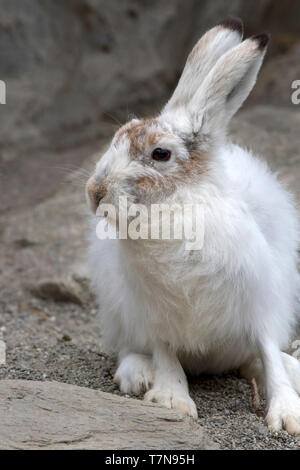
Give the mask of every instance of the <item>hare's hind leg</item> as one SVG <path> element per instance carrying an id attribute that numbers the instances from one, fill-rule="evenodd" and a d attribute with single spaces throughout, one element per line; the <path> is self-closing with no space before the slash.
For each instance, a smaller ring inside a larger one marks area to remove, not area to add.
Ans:
<path id="1" fill-rule="evenodd" d="M 144 354 L 140 354 L 126 351 L 122 351 L 119 356 L 119 365 L 114 377 L 114 381 L 119 387 L 122 392 L 128 394 L 140 395 L 140 394 L 145 392 L 150 388 L 153 381 L 153 369 L 151 356 Z"/>
<path id="2" fill-rule="evenodd" d="M 265 392 L 265 380 L 263 367 L 261 359 L 257 357 L 251 359 L 242 365 L 240 369 L 241 376 L 245 378 L 250 382 L 254 377 L 257 383 L 257 384 L 262 392 Z M 281 352 L 281 357 L 283 361 L 284 366 L 294 389 L 300 396 L 300 362 L 295 358 L 287 353 Z"/>
<path id="3" fill-rule="evenodd" d="M 294 357 L 288 354 L 282 352 L 281 354 L 285 368 L 292 383 L 293 387 L 298 394 L 300 395 L 300 362 Z"/>
<path id="4" fill-rule="evenodd" d="M 261 359 L 257 357 L 251 357 L 248 361 L 242 364 L 239 370 L 240 372 L 241 377 L 245 378 L 250 384 L 254 378 L 258 386 L 259 390 L 265 394 L 265 380 L 263 366 Z"/>
<path id="5" fill-rule="evenodd" d="M 266 418 L 269 428 L 273 431 L 278 431 L 284 428 L 291 434 L 300 434 L 300 401 L 299 394 L 300 374 L 298 361 L 294 358 L 280 351 L 276 344 L 269 338 L 265 338 L 264 342 L 260 344 L 260 348 L 261 362 L 257 360 L 245 364 L 241 369 L 242 374 L 249 379 L 254 377 L 257 381 L 259 385 L 264 387 L 268 404 L 268 409 Z"/>

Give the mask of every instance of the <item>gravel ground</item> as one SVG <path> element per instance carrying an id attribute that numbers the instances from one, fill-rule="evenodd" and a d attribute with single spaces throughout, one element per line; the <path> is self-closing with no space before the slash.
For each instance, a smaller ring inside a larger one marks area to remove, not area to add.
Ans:
<path id="1" fill-rule="evenodd" d="M 16 292 L 11 290 L 2 291 L 0 306 L 0 327 L 7 346 L 7 366 L 0 366 L 0 378 L 39 380 L 54 380 L 120 394 L 112 380 L 116 365 L 115 359 L 108 356 L 102 351 L 97 328 L 97 320 L 96 307 L 92 299 L 83 307 L 69 303 L 61 303 L 29 298 L 21 302 L 15 302 Z M 252 389 L 245 380 L 239 378 L 237 372 L 216 377 L 211 376 L 189 377 L 191 395 L 197 404 L 200 422 L 212 440 L 218 443 L 222 449 L 300 449 L 300 439 L 289 435 L 285 432 L 272 434 L 266 427 L 262 416 L 257 416 L 252 409 Z"/>

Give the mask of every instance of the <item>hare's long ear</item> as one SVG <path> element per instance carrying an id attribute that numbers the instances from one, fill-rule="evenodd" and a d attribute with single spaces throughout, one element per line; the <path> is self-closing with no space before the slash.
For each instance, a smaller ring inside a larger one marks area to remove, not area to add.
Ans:
<path id="1" fill-rule="evenodd" d="M 244 41 L 239 45 L 229 51 L 221 57 L 219 59 L 191 100 L 188 109 L 193 121 L 193 128 L 194 132 L 215 133 L 226 131 L 227 124 L 243 103 L 248 96 L 254 85 L 265 54 L 269 38 L 268 34 L 262 34 L 250 38 Z"/>
<path id="2" fill-rule="evenodd" d="M 162 112 L 166 112 L 175 108 L 184 106 L 188 103 L 207 75 L 216 63 L 219 58 L 230 49 L 234 47 L 241 42 L 243 34 L 243 22 L 238 18 L 229 17 L 227 20 L 213 28 L 203 35 L 194 47 L 189 55 L 184 69 L 178 84 L 171 98 Z"/>

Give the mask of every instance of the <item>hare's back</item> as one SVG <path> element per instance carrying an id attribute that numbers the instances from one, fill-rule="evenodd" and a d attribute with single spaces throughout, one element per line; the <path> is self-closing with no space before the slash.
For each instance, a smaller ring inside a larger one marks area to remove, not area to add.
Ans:
<path id="1" fill-rule="evenodd" d="M 223 151 L 222 156 L 226 174 L 226 182 L 229 192 L 246 207 L 249 216 L 253 218 L 262 234 L 270 245 L 284 251 L 296 251 L 298 225 L 296 208 L 292 196 L 280 181 L 276 174 L 272 172 L 265 162 L 251 153 L 233 144 L 229 144 Z"/>

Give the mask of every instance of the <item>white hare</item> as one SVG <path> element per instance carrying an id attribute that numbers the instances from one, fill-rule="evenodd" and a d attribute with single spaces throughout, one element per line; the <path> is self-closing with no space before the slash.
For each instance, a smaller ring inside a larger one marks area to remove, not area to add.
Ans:
<path id="1" fill-rule="evenodd" d="M 133 119 L 116 133 L 109 148 L 99 161 L 86 189 L 88 203 L 94 214 L 104 203 L 117 205 L 119 196 L 126 196 L 131 203 L 140 203 L 148 207 L 155 202 L 181 204 L 200 201 L 204 210 L 204 242 L 201 250 L 186 251 L 183 240 L 108 239 L 98 240 L 95 229 L 98 218 L 93 216 L 90 256 L 93 284 L 99 300 L 103 341 L 109 349 L 119 354 L 119 364 L 115 378 L 122 392 L 136 394 L 146 392 L 144 399 L 177 410 L 197 418 L 196 406 L 189 395 L 185 371 L 217 373 L 239 367 L 247 377 L 257 376 L 265 387 L 268 404 L 266 419 L 271 430 L 285 429 L 291 433 L 300 433 L 300 365 L 296 359 L 282 352 L 287 347 L 296 323 L 296 297 L 299 280 L 297 270 L 297 215 L 291 196 L 280 184 L 264 163 L 247 151 L 229 142 L 226 136 L 228 123 L 247 97 L 254 85 L 266 50 L 269 36 L 262 34 L 242 41 L 242 22 L 231 18 L 205 33 L 191 52 L 175 92 L 158 117 L 144 120 Z"/>

